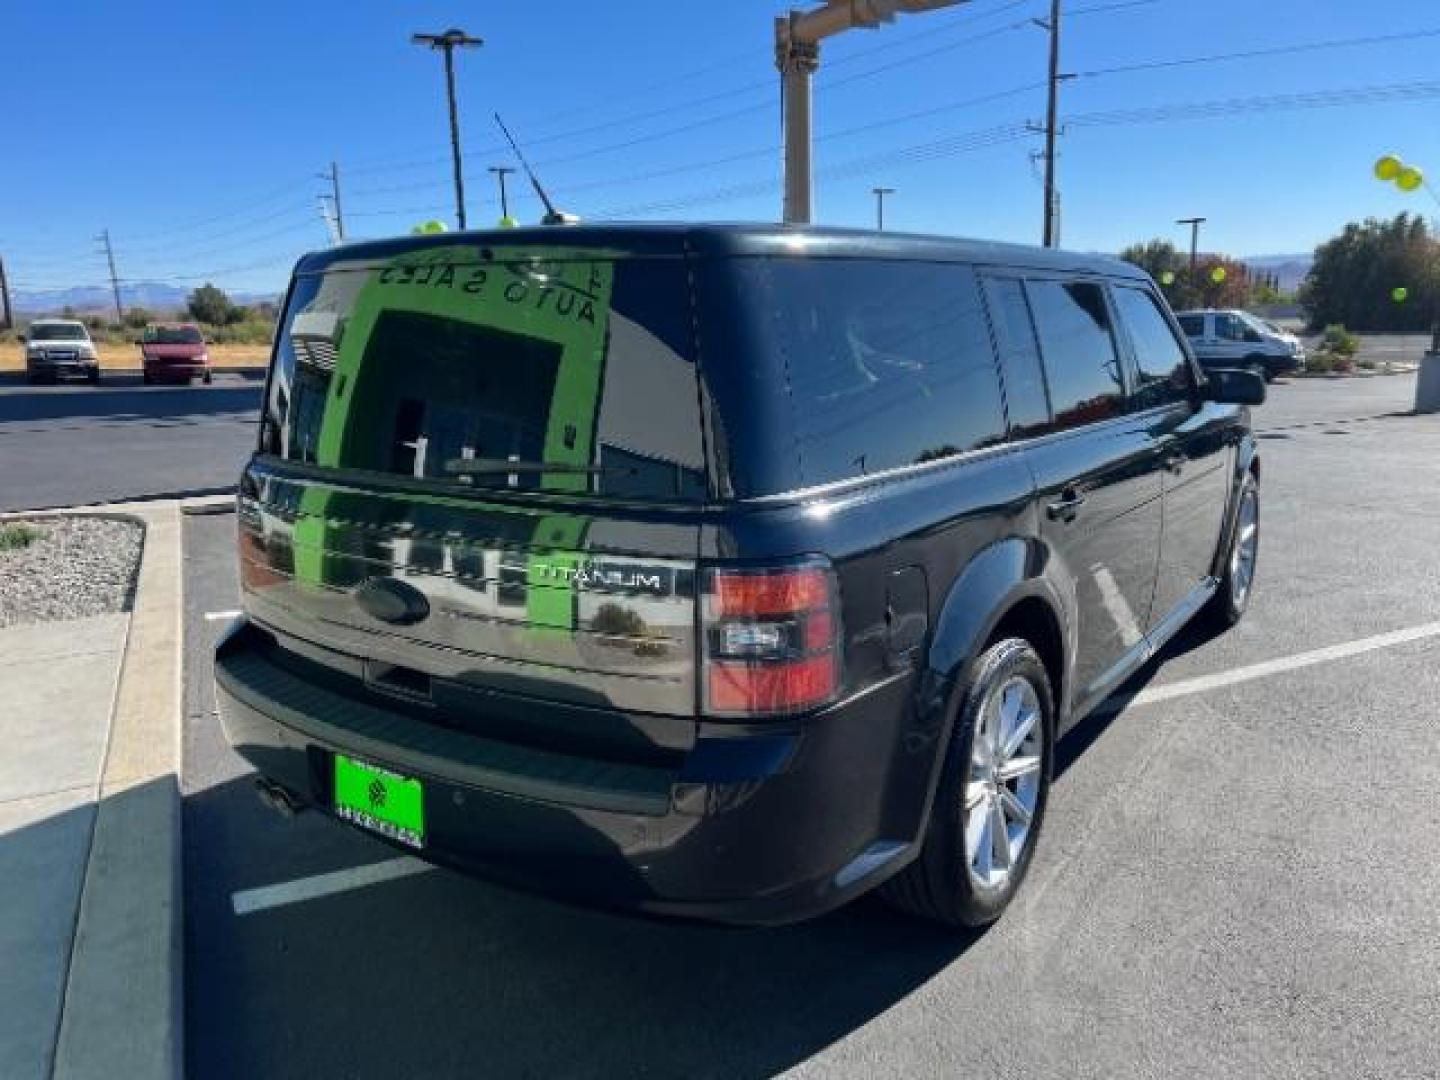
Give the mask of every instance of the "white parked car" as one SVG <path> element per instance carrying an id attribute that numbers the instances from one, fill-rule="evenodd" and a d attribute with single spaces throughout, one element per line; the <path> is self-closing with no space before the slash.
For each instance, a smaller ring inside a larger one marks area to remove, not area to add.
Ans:
<path id="1" fill-rule="evenodd" d="M 62 377 L 83 378 L 94 384 L 99 382 L 98 354 L 85 325 L 75 320 L 47 319 L 32 322 L 20 339 L 25 351 L 25 364 L 27 376 L 30 382 L 55 381 Z"/>
<path id="2" fill-rule="evenodd" d="M 1303 369 L 1306 357 L 1302 343 L 1293 335 L 1281 330 L 1249 313 L 1239 309 L 1180 311 L 1177 318 L 1197 358 L 1204 367 L 1249 370 L 1269 380 L 1292 371 Z"/>

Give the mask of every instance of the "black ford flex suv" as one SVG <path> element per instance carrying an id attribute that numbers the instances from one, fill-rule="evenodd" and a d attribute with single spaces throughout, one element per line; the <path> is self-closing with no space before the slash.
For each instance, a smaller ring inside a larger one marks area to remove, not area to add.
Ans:
<path id="1" fill-rule="evenodd" d="M 268 380 L 257 449 L 240 479 L 238 533 L 245 616 L 217 647 L 215 669 L 224 728 L 272 805 L 311 806 L 442 864 L 585 902 L 742 923 L 778 923 L 815 915 L 877 886 L 901 908 L 952 924 L 992 921 L 1020 887 L 1041 832 L 1056 741 L 1196 614 L 1230 624 L 1246 610 L 1257 556 L 1259 464 L 1246 406 L 1263 401 L 1264 383 L 1246 372 L 1201 373 L 1165 303 L 1141 271 L 1109 259 L 947 239 L 813 229 L 674 226 L 576 226 L 405 238 L 310 254 L 296 267 Z"/>

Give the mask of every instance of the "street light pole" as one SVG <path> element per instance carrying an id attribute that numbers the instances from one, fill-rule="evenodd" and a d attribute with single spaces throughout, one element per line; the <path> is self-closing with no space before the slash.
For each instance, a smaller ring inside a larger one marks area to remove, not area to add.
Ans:
<path id="1" fill-rule="evenodd" d="M 1193 282 L 1196 267 L 1198 248 L 1198 238 L 1199 226 L 1208 220 L 1204 217 L 1191 217 L 1193 218 L 1177 219 L 1176 223 L 1180 225 L 1189 225 L 1191 229 L 1191 239 L 1189 259 L 1189 272 Z"/>
<path id="2" fill-rule="evenodd" d="M 412 34 L 412 42 L 443 52 L 446 82 L 452 152 L 457 221 L 459 229 L 464 230 L 466 226 L 465 204 L 458 113 L 454 81 L 454 52 L 456 48 L 474 48 L 483 44 L 483 39 L 467 35 L 463 30 L 452 28 L 440 34 Z"/>
<path id="3" fill-rule="evenodd" d="M 509 219 L 508 200 L 506 182 L 506 177 L 516 171 L 514 167 L 492 166 L 487 170 L 497 177 L 503 219 Z"/>
<path id="4" fill-rule="evenodd" d="M 884 231 L 884 201 L 886 196 L 894 194 L 896 189 L 888 187 L 873 187 L 872 192 L 876 195 L 877 231 Z"/>

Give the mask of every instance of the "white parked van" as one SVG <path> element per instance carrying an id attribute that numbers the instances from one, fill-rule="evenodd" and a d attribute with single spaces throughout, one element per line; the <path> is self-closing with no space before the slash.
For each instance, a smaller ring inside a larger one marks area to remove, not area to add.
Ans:
<path id="1" fill-rule="evenodd" d="M 1201 364 L 1208 368 L 1235 368 L 1249 370 L 1270 380 L 1280 375 L 1304 368 L 1305 352 L 1299 339 L 1242 310 L 1224 310 L 1196 310 L 1177 313 L 1177 318 Z"/>

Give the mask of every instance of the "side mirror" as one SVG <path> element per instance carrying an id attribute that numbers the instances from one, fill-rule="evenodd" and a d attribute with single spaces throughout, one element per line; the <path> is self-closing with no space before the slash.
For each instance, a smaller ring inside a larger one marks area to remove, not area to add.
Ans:
<path id="1" fill-rule="evenodd" d="M 1247 371 L 1224 369 L 1210 369 L 1206 371 L 1207 381 L 1202 390 L 1202 397 L 1206 400 L 1219 403 L 1253 405 L 1263 404 L 1266 399 L 1266 385 L 1263 376 Z"/>

